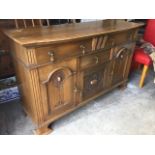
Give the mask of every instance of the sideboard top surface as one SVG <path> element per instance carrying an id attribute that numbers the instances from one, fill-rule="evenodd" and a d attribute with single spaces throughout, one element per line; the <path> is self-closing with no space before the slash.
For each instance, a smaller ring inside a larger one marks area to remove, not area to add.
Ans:
<path id="1" fill-rule="evenodd" d="M 3 30 L 4 33 L 11 39 L 21 45 L 27 47 L 46 45 L 48 44 L 57 43 L 79 39 L 90 37 L 103 34 L 119 32 L 120 31 L 128 30 L 136 28 L 143 26 L 143 23 L 138 23 L 128 22 L 121 20 L 102 20 L 100 21 L 89 22 L 83 23 L 69 24 L 65 24 L 47 27 L 39 27 L 23 29 L 17 29 Z"/>

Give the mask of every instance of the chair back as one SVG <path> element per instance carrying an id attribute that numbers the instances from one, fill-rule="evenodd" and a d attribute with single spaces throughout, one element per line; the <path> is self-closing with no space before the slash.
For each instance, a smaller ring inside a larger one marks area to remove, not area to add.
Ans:
<path id="1" fill-rule="evenodd" d="M 16 19 L 14 20 L 15 24 L 15 26 L 18 30 L 18 28 L 24 28 L 33 27 L 42 26 L 40 27 L 45 26 L 50 26 L 50 23 L 48 19 Z"/>
<path id="2" fill-rule="evenodd" d="M 147 25 L 145 29 L 144 38 L 145 41 L 149 42 L 155 46 L 155 19 L 148 19 L 147 21 Z"/>

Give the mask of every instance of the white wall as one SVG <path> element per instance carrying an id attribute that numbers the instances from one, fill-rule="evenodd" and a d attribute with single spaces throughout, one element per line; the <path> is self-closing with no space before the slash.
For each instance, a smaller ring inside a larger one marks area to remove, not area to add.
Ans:
<path id="1" fill-rule="evenodd" d="M 93 21 L 102 20 L 104 19 L 81 19 L 81 22 L 86 22 Z"/>

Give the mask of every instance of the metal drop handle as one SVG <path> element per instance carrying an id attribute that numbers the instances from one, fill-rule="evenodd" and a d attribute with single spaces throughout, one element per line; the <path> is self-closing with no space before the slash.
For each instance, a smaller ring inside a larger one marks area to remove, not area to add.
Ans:
<path id="1" fill-rule="evenodd" d="M 90 81 L 90 84 L 93 85 L 97 83 L 97 82 L 96 78 L 95 80 Z"/>
<path id="2" fill-rule="evenodd" d="M 50 51 L 49 50 L 48 54 L 50 57 L 50 61 L 53 62 L 54 62 L 54 52 Z"/>
<path id="3" fill-rule="evenodd" d="M 123 58 L 123 53 L 126 49 L 127 51 L 127 48 L 123 47 L 117 52 L 116 57 L 116 58 L 120 58 L 118 57 Z"/>
<path id="4" fill-rule="evenodd" d="M 60 82 L 61 81 L 61 77 L 57 77 L 57 81 Z"/>
<path id="5" fill-rule="evenodd" d="M 120 55 L 121 60 L 123 57 L 123 55 Z"/>
<path id="6" fill-rule="evenodd" d="M 94 58 L 97 65 L 99 63 L 99 59 L 96 55 Z"/>
<path id="7" fill-rule="evenodd" d="M 84 56 L 85 52 L 86 54 L 85 47 L 84 45 L 80 45 L 80 48 L 82 49 L 82 53 Z"/>

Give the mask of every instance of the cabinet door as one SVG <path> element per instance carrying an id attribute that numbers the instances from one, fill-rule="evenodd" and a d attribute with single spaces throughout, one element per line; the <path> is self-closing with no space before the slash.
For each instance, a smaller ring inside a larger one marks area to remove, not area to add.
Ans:
<path id="1" fill-rule="evenodd" d="M 81 101 L 87 100 L 88 99 L 94 96 L 96 96 L 101 92 L 107 88 L 108 88 L 110 83 L 109 82 L 108 80 L 110 80 L 109 75 L 109 62 L 105 62 L 107 63 L 102 64 L 99 66 L 92 67 L 80 73 L 80 80 L 79 85 L 80 83 L 81 96 L 80 94 Z"/>
<path id="2" fill-rule="evenodd" d="M 43 97 L 43 101 L 45 101 L 46 106 L 45 106 L 46 108 L 44 109 L 46 114 L 50 116 L 50 114 L 54 115 L 55 114 L 60 114 L 64 112 L 68 109 L 72 107 L 74 104 L 75 95 L 74 91 L 75 85 L 75 78 L 76 72 L 74 72 L 68 67 L 57 67 L 59 68 L 55 68 L 52 72 L 49 72 L 48 77 L 48 79 L 42 83 L 42 89 Z"/>
<path id="3" fill-rule="evenodd" d="M 113 72 L 112 85 L 116 84 L 122 81 L 127 79 L 128 75 L 131 62 L 132 56 L 132 47 L 134 46 L 129 46 L 128 48 L 124 46 L 122 47 L 116 47 L 114 54 L 113 65 Z"/>

